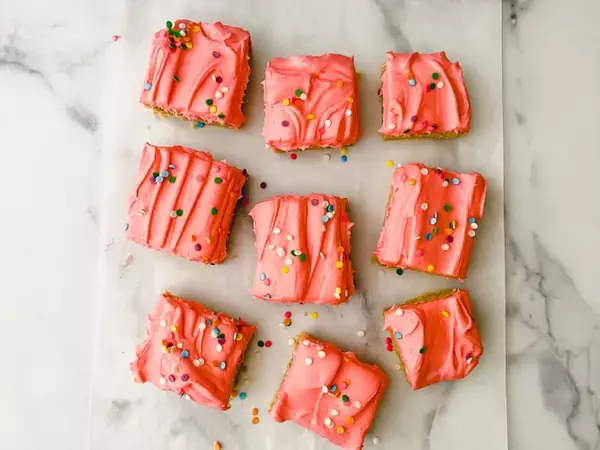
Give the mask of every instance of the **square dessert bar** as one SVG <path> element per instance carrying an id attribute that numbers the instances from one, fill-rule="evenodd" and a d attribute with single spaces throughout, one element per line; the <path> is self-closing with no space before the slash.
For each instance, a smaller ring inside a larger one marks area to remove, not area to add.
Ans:
<path id="1" fill-rule="evenodd" d="M 483 211 L 487 184 L 483 176 L 475 172 L 465 173 L 455 173 L 444 169 L 428 167 L 418 163 L 412 163 L 397 168 L 394 172 L 393 179 L 384 222 L 377 247 L 374 253 L 379 263 L 385 266 L 416 270 L 458 279 L 465 279 L 467 272 L 472 248 Z"/>
<path id="2" fill-rule="evenodd" d="M 359 450 L 363 448 L 363 440 L 374 419 L 377 409 L 388 383 L 386 375 L 376 365 L 369 365 L 358 360 L 353 353 L 340 351 L 333 344 L 321 341 L 302 333 L 297 339 L 297 343 L 286 372 L 270 408 L 270 415 L 278 422 L 292 421 L 344 449 Z"/>
<path id="3" fill-rule="evenodd" d="M 210 153 L 196 151 L 182 146 L 162 147 L 146 144 L 143 150 L 136 183 L 129 198 L 126 228 L 126 237 L 139 244 L 196 261 L 213 264 L 222 262 L 226 257 L 226 244 L 237 205 L 247 178 L 245 172 L 224 162 L 214 161 Z"/>
<path id="4" fill-rule="evenodd" d="M 148 316 L 147 329 L 147 337 L 136 347 L 136 358 L 129 366 L 137 383 L 150 382 L 160 389 L 175 392 L 181 396 L 188 396 L 193 401 L 203 405 L 223 410 L 228 409 L 230 396 L 247 348 L 257 328 L 239 320 L 235 320 L 222 313 L 216 313 L 193 301 L 185 300 L 165 292 L 160 297 L 154 309 Z"/>
<path id="5" fill-rule="evenodd" d="M 380 94 L 383 105 L 382 125 L 379 131 L 385 139 L 438 138 L 448 139 L 467 134 L 470 129 L 471 111 L 469 97 L 462 75 L 462 69 L 458 63 L 451 63 L 444 52 L 425 54 L 416 53 L 402 54 L 387 52 L 382 75 L 382 83 Z"/>
<path id="6" fill-rule="evenodd" d="M 338 149 L 355 143 L 360 136 L 358 106 L 358 85 L 352 57 L 335 54 L 327 54 L 320 56 L 293 56 L 286 58 L 275 58 L 268 63 L 264 85 L 265 117 L 263 134 L 267 145 L 278 151 L 289 151 L 328 147 Z"/>
<path id="7" fill-rule="evenodd" d="M 385 329 L 390 335 L 386 340 L 388 351 L 396 351 L 408 381 L 414 390 L 442 381 L 463 379 L 477 366 L 483 350 L 478 330 L 473 317 L 473 313 L 468 291 L 459 289 L 448 289 L 422 295 L 401 305 L 396 305 L 384 311 Z"/>
<path id="8" fill-rule="evenodd" d="M 187 20 L 179 20 L 174 22 L 166 21 L 166 28 L 159 31 L 154 34 L 147 72 L 141 96 L 141 102 L 158 113 L 174 116 L 196 122 L 201 127 L 208 123 L 228 126 L 234 128 L 239 128 L 245 119 L 242 110 L 243 99 L 250 73 L 249 56 L 251 45 L 249 33 L 241 28 L 225 25 L 219 22 L 214 23 L 194 22 Z"/>
<path id="9" fill-rule="evenodd" d="M 336 305 L 345 301 L 354 294 L 353 270 L 349 257 L 351 248 L 350 243 L 350 230 L 353 225 L 349 220 L 347 199 L 333 196 L 318 194 L 311 194 L 307 196 L 275 196 L 257 204 L 250 213 L 254 221 L 255 244 L 258 255 L 256 273 L 250 293 L 256 298 L 276 302 L 318 303 Z"/>

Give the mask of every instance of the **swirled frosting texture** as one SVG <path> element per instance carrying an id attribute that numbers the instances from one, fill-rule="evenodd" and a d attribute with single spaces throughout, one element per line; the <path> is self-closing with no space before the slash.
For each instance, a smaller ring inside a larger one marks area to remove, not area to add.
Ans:
<path id="1" fill-rule="evenodd" d="M 408 380 L 412 388 L 416 390 L 438 382 L 464 378 L 477 366 L 483 350 L 478 330 L 473 318 L 472 307 L 467 290 L 443 291 L 438 298 L 434 294 L 424 295 L 429 298 L 422 301 L 417 300 L 398 306 L 393 306 L 385 312 L 385 330 L 389 332 L 402 363 Z"/>
<path id="2" fill-rule="evenodd" d="M 188 20 L 179 20 L 174 23 L 170 29 L 163 29 L 154 34 L 146 78 L 143 83 L 141 102 L 147 106 L 159 108 L 167 112 L 185 117 L 190 120 L 225 125 L 238 129 L 245 120 L 242 110 L 243 99 L 250 72 L 250 67 L 248 62 L 251 43 L 249 33 L 241 28 L 216 23 L 192 22 Z"/>
<path id="3" fill-rule="evenodd" d="M 416 53 L 402 54 L 386 52 L 385 66 L 382 76 L 381 94 L 383 103 L 383 113 L 382 124 L 379 132 L 386 138 L 419 137 L 430 135 L 444 135 L 444 137 L 452 137 L 468 133 L 470 126 L 471 111 L 468 93 L 464 82 L 460 65 L 449 61 L 444 52 L 425 54 Z"/>
<path id="4" fill-rule="evenodd" d="M 344 302 L 354 294 L 353 272 L 350 260 L 350 230 L 353 225 L 348 219 L 347 202 L 345 198 L 319 194 L 311 194 L 307 196 L 275 196 L 257 204 L 250 213 L 254 221 L 255 244 L 258 256 L 256 273 L 250 293 L 256 298 L 277 302 L 322 303 L 335 305 Z"/>
<path id="5" fill-rule="evenodd" d="M 359 450 L 363 448 L 363 440 L 373 420 L 379 403 L 387 386 L 387 377 L 378 367 L 360 362 L 352 352 L 342 352 L 332 344 L 321 341 L 302 333 L 298 338 L 298 344 L 293 353 L 291 362 L 277 393 L 270 411 L 271 418 L 279 422 L 292 421 L 337 445 L 344 449 Z"/>
<path id="6" fill-rule="evenodd" d="M 360 135 L 358 107 L 358 85 L 352 57 L 335 54 L 327 54 L 320 56 L 292 56 L 288 58 L 275 58 L 268 63 L 264 85 L 265 117 L 263 133 L 267 144 L 274 149 L 282 151 L 291 151 L 299 149 L 332 147 L 338 149 L 356 142 Z"/>
<path id="7" fill-rule="evenodd" d="M 483 176 L 475 172 L 465 173 L 454 173 L 445 169 L 429 167 L 419 163 L 412 163 L 397 168 L 394 172 L 391 189 L 384 222 L 377 247 L 374 253 L 379 263 L 385 266 L 416 270 L 454 278 L 462 279 L 466 278 L 472 248 L 483 212 L 487 184 Z"/>
<path id="8" fill-rule="evenodd" d="M 180 396 L 187 395 L 192 400 L 200 404 L 223 410 L 229 409 L 229 400 L 235 378 L 241 364 L 248 345 L 257 328 L 239 320 L 235 320 L 221 313 L 215 313 L 195 302 L 178 298 L 165 292 L 160 297 L 154 309 L 148 316 L 147 329 L 147 336 L 136 350 L 136 359 L 129 365 L 135 381 L 143 383 L 150 382 L 160 389 L 175 392 Z"/>
<path id="9" fill-rule="evenodd" d="M 196 151 L 182 146 L 162 147 L 146 144 L 143 150 L 138 172 L 138 179 L 129 197 L 127 212 L 126 237 L 136 243 L 195 261 L 206 263 L 221 263 L 226 257 L 226 245 L 236 207 L 246 180 L 243 171 L 224 162 L 214 161 L 210 153 Z"/>

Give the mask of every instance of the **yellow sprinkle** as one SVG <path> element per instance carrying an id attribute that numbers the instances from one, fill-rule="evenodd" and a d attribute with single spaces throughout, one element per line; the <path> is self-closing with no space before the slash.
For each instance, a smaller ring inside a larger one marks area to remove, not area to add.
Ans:
<path id="1" fill-rule="evenodd" d="M 344 82 L 342 80 L 338 80 L 337 85 L 340 89 L 341 88 L 344 86 Z"/>
<path id="2" fill-rule="evenodd" d="M 429 272 L 433 272 L 435 268 L 435 266 L 431 264 L 429 266 L 428 264 L 427 271 Z"/>
<path id="3" fill-rule="evenodd" d="M 200 26 L 196 25 L 193 27 L 193 31 L 195 32 L 199 32 L 200 30 Z"/>
<path id="4" fill-rule="evenodd" d="M 450 317 L 450 313 L 444 310 L 442 312 L 441 310 L 441 315 L 446 318 L 449 318 Z"/>
<path id="5" fill-rule="evenodd" d="M 342 269 L 344 267 L 344 263 L 341 261 L 337 261 L 336 264 L 336 268 L 338 269 Z"/>
<path id="6" fill-rule="evenodd" d="M 317 319 L 318 317 L 318 313 L 316 312 L 312 312 L 310 315 L 313 320 Z"/>
<path id="7" fill-rule="evenodd" d="M 336 287 L 335 291 L 337 294 L 341 294 L 341 289 L 340 287 Z"/>
<path id="8" fill-rule="evenodd" d="M 183 38 L 184 42 L 189 42 L 192 40 L 188 37 L 185 37 Z"/>
<path id="9" fill-rule="evenodd" d="M 177 327 L 174 325 L 173 324 L 170 328 L 172 332 L 173 332 L 177 331 Z"/>
<path id="10" fill-rule="evenodd" d="M 349 416 L 346 420 L 347 423 L 351 425 L 355 423 L 355 420 L 353 416 Z"/>
<path id="11" fill-rule="evenodd" d="M 416 184 L 416 180 L 414 179 L 409 179 L 408 182 L 409 185 L 414 185 Z"/>
<path id="12" fill-rule="evenodd" d="M 348 154 L 348 150 L 344 147 L 342 147 L 341 152 L 342 155 L 346 155 Z"/>
<path id="13" fill-rule="evenodd" d="M 289 271 L 289 267 L 287 266 L 283 266 L 281 270 L 281 271 L 283 274 L 287 274 Z"/>
<path id="14" fill-rule="evenodd" d="M 205 238 L 205 242 L 208 244 L 212 243 L 211 242 L 211 238 L 207 236 Z"/>
<path id="15" fill-rule="evenodd" d="M 453 230 L 450 228 L 445 228 L 445 230 L 444 230 L 447 235 L 449 235 L 453 234 Z"/>
<path id="16" fill-rule="evenodd" d="M 309 120 L 311 120 L 315 119 L 315 115 L 311 113 L 307 116 L 308 121 Z"/>
<path id="17" fill-rule="evenodd" d="M 394 166 L 394 161 L 390 160 L 389 159 L 386 163 L 387 166 L 391 168 L 392 167 Z"/>
<path id="18" fill-rule="evenodd" d="M 235 337 L 235 338 L 237 341 L 241 341 L 243 339 L 243 335 L 241 333 L 237 333 Z"/>
<path id="19" fill-rule="evenodd" d="M 290 100 L 288 98 L 284 98 L 283 100 L 283 104 L 284 106 L 288 106 L 290 104 Z"/>
<path id="20" fill-rule="evenodd" d="M 344 427 L 340 426 L 336 428 L 337 433 L 339 434 L 343 434 L 345 430 Z"/>
<path id="21" fill-rule="evenodd" d="M 192 49 L 193 48 L 193 44 L 190 42 L 188 42 L 185 44 L 188 49 Z"/>
<path id="22" fill-rule="evenodd" d="M 214 443 L 213 450 L 221 450 L 222 448 L 221 444 L 219 444 L 221 443 L 217 441 Z"/>
<path id="23" fill-rule="evenodd" d="M 218 112 L 217 111 L 217 107 L 214 105 L 212 105 L 211 107 L 210 105 L 209 112 L 214 113 Z"/>
<path id="24" fill-rule="evenodd" d="M 354 100 L 353 97 L 352 98 L 351 96 L 347 98 L 347 101 L 351 103 L 353 103 Z"/>

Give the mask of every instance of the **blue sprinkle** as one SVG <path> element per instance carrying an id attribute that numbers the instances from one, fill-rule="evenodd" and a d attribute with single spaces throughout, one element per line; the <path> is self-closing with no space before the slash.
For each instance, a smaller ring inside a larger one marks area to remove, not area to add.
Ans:
<path id="1" fill-rule="evenodd" d="M 432 234 L 428 233 L 425 235 L 425 239 L 427 240 L 431 240 L 432 238 Z"/>
<path id="2" fill-rule="evenodd" d="M 125 231 L 127 231 L 129 227 L 129 224 L 127 223 L 125 223 L 124 228 Z"/>
<path id="3" fill-rule="evenodd" d="M 221 368 L 219 369 L 225 370 L 227 366 L 226 362 L 224 361 L 222 362 L 221 362 L 219 366 Z"/>
<path id="4" fill-rule="evenodd" d="M 322 217 L 322 221 L 325 223 L 327 223 L 329 221 L 329 217 L 325 215 Z"/>
<path id="5" fill-rule="evenodd" d="M 196 122 L 196 124 L 195 124 L 197 128 L 203 128 L 205 127 L 205 123 L 203 122 Z"/>
<path id="6" fill-rule="evenodd" d="M 241 400 L 245 400 L 247 396 L 246 392 L 241 392 L 239 393 L 239 397 Z"/>
<path id="7" fill-rule="evenodd" d="M 334 392 L 337 390 L 337 386 L 334 384 L 333 383 L 330 387 L 330 389 L 333 393 Z"/>
<path id="8" fill-rule="evenodd" d="M 206 319 L 206 324 L 208 325 L 212 325 L 212 323 L 213 323 L 211 319 Z"/>
<path id="9" fill-rule="evenodd" d="M 266 278 L 266 274 L 262 273 L 261 273 L 259 277 L 261 281 L 264 281 Z"/>
<path id="10" fill-rule="evenodd" d="M 416 80 L 414 79 L 409 79 L 408 83 L 409 83 L 410 86 L 415 86 L 416 84 Z"/>
<path id="11" fill-rule="evenodd" d="M 166 170 L 165 170 L 161 172 L 160 176 L 164 177 L 162 178 L 167 178 L 169 176 L 169 172 Z"/>
<path id="12" fill-rule="evenodd" d="M 429 220 L 430 225 L 435 225 L 437 222 L 437 218 L 434 217 Z"/>
<path id="13" fill-rule="evenodd" d="M 460 181 L 457 177 L 453 177 L 455 178 L 452 178 L 452 183 L 453 185 L 457 185 L 461 182 Z"/>
<path id="14" fill-rule="evenodd" d="M 402 339 L 403 335 L 399 332 L 397 330 L 394 334 L 394 337 L 397 339 Z"/>
<path id="15" fill-rule="evenodd" d="M 476 221 L 475 217 L 472 217 L 468 219 L 468 222 L 471 224 L 476 222 Z"/>
<path id="16" fill-rule="evenodd" d="M 171 164 L 167 167 L 170 169 L 176 169 L 176 166 L 173 164 Z"/>
<path id="17" fill-rule="evenodd" d="M 185 350 L 183 350 L 181 354 L 182 358 L 188 358 L 189 356 L 189 351 Z"/>
<path id="18" fill-rule="evenodd" d="M 159 175 L 159 176 L 155 178 L 156 183 L 161 183 L 165 180 L 164 179 L 163 177 Z"/>
<path id="19" fill-rule="evenodd" d="M 152 84 L 150 83 L 145 83 L 144 85 L 144 89 L 147 91 L 151 90 L 152 86 Z"/>
<path id="20" fill-rule="evenodd" d="M 346 155 L 342 155 L 340 159 L 341 159 L 342 162 L 347 162 L 348 158 Z"/>

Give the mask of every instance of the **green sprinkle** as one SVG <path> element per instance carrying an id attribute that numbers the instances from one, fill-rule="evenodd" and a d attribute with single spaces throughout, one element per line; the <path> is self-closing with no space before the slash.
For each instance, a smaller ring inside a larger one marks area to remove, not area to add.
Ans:
<path id="1" fill-rule="evenodd" d="M 303 262 L 306 260 L 306 256 L 304 253 L 300 255 L 299 258 L 300 261 Z"/>
<path id="2" fill-rule="evenodd" d="M 173 81 L 177 83 L 178 82 L 181 80 L 176 76 L 173 76 Z"/>
<path id="3" fill-rule="evenodd" d="M 172 33 L 177 37 L 180 37 L 181 36 L 180 31 L 176 30 Z M 185 47 L 184 45 L 183 47 Z"/>
<path id="4" fill-rule="evenodd" d="M 423 347 L 419 349 L 419 353 L 423 354 L 424 352 L 425 354 L 426 349 L 427 348 Z"/>
<path id="5" fill-rule="evenodd" d="M 153 177 L 157 178 L 155 177 L 158 177 L 160 175 L 159 172 L 153 172 L 152 176 L 153 174 Z"/>
<path id="6" fill-rule="evenodd" d="M 218 114 L 218 118 L 223 119 L 225 118 L 225 115 L 221 113 L 222 114 Z"/>
<path id="7" fill-rule="evenodd" d="M 438 231 L 438 227 L 434 227 L 432 230 L 433 235 L 434 234 L 437 234 L 439 230 Z"/>
<path id="8" fill-rule="evenodd" d="M 302 94 L 303 93 L 301 89 L 296 89 L 295 94 L 298 97 L 300 97 Z"/>
<path id="9" fill-rule="evenodd" d="M 434 80 L 438 80 L 439 78 L 439 74 L 436 72 L 435 71 L 432 75 L 432 77 Z"/>
<path id="10" fill-rule="evenodd" d="M 403 273 L 403 269 L 399 268 L 396 269 L 396 274 L 399 275 L 403 275 L 404 271 Z"/>
<path id="11" fill-rule="evenodd" d="M 210 106 L 211 105 L 213 104 L 213 100 L 211 99 L 207 99 L 205 103 Z"/>
<path id="12" fill-rule="evenodd" d="M 215 183 L 217 184 L 221 184 L 222 182 L 222 178 L 218 177 L 217 176 L 214 180 Z"/>
<path id="13" fill-rule="evenodd" d="M 180 217 L 183 215 L 183 210 L 181 209 L 177 209 L 176 211 L 176 215 Z"/>
<path id="14" fill-rule="evenodd" d="M 444 210 L 448 212 L 451 211 L 451 206 L 449 204 L 445 204 L 444 206 Z"/>
<path id="15" fill-rule="evenodd" d="M 216 207 L 213 207 L 210 212 L 211 212 L 211 215 L 215 215 L 219 212 L 218 211 Z"/>
<path id="16" fill-rule="evenodd" d="M 170 21 L 166 21 L 166 26 L 169 30 L 170 29 L 173 27 L 173 23 Z"/>
<path id="17" fill-rule="evenodd" d="M 171 176 L 170 178 L 169 176 L 169 183 L 174 184 L 176 180 L 176 177 L 175 176 Z"/>
<path id="18" fill-rule="evenodd" d="M 342 400 L 343 402 L 347 402 L 349 401 L 349 397 L 346 395 L 342 395 Z"/>
<path id="19" fill-rule="evenodd" d="M 436 84 L 435 83 L 431 83 L 429 86 L 430 89 L 433 90 L 436 88 Z"/>

